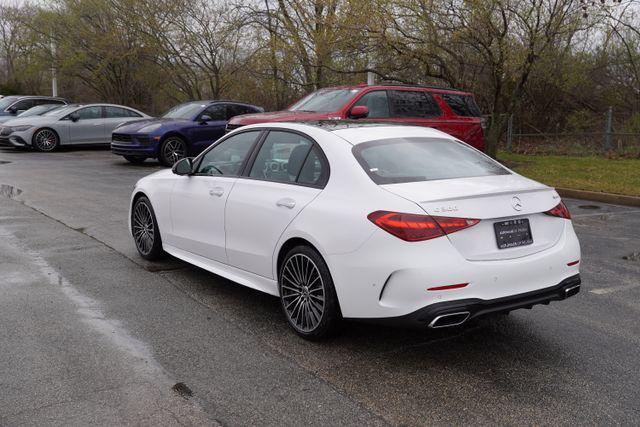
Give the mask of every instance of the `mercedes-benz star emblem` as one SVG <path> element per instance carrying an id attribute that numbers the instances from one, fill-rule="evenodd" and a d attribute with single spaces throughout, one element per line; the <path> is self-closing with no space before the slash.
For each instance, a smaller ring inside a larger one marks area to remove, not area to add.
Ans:
<path id="1" fill-rule="evenodd" d="M 523 206 L 522 207 L 522 203 L 519 197 L 515 196 L 511 199 L 511 204 L 514 210 L 519 211 L 521 211 Z"/>

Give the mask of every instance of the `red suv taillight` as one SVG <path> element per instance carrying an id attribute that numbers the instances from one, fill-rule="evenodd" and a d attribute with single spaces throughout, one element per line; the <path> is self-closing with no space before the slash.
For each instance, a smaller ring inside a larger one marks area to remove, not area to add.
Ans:
<path id="1" fill-rule="evenodd" d="M 548 215 L 562 218 L 567 219 L 571 219 L 571 216 L 569 211 L 562 201 L 559 204 L 550 210 L 545 212 L 544 213 Z"/>
<path id="2" fill-rule="evenodd" d="M 384 211 L 377 211 L 366 216 L 370 221 L 391 234 L 403 240 L 412 242 L 427 240 L 453 233 L 477 224 L 481 220 L 473 219 L 444 217 L 403 213 Z"/>

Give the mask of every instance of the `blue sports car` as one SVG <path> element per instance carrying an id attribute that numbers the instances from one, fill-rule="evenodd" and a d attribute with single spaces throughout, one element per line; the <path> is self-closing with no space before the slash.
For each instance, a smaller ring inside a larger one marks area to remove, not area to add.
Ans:
<path id="1" fill-rule="evenodd" d="M 138 121 L 126 124 L 115 129 L 112 134 L 111 150 L 114 154 L 122 156 L 131 163 L 142 163 L 148 158 L 157 158 L 162 165 L 171 166 L 177 161 L 183 158 L 197 155 L 219 138 L 224 135 L 227 122 L 230 118 L 238 115 L 263 112 L 262 108 L 247 104 L 231 101 L 194 101 L 175 106 L 159 118 Z"/>

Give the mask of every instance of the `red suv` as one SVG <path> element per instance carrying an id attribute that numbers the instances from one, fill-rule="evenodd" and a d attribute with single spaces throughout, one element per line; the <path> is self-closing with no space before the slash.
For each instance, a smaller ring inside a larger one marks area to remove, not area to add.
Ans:
<path id="1" fill-rule="evenodd" d="M 473 94 L 459 90 L 420 86 L 398 85 L 363 85 L 325 88 L 310 94 L 283 111 L 244 115 L 233 117 L 227 124 L 227 131 L 246 125 L 258 123 L 294 121 L 356 119 L 406 123 L 439 129 L 481 150 L 485 148 L 480 110 L 476 105 Z"/>

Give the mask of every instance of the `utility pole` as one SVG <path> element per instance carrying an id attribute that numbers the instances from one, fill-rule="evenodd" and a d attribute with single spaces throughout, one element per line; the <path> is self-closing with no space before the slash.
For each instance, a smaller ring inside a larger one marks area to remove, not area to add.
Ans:
<path id="1" fill-rule="evenodd" d="M 57 70 L 55 65 L 56 57 L 56 46 L 52 36 L 51 39 L 51 43 L 52 65 L 51 69 L 52 79 L 52 94 L 53 98 L 58 96 L 57 80 Z"/>
<path id="2" fill-rule="evenodd" d="M 613 122 L 613 107 L 610 106 L 607 111 L 605 128 L 604 143 L 603 149 L 606 153 L 612 149 L 612 144 Z"/>
<path id="3" fill-rule="evenodd" d="M 367 85 L 369 85 L 370 86 L 375 84 L 375 75 L 372 71 L 368 71 L 367 74 Z M 369 58 L 370 53 L 368 56 L 367 68 L 370 70 L 372 69 L 372 62 L 370 56 Z"/>

